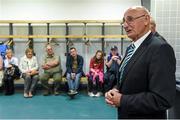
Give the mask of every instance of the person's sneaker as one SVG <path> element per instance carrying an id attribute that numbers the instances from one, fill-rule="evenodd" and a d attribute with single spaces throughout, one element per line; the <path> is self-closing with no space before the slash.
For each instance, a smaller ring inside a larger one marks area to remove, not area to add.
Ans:
<path id="1" fill-rule="evenodd" d="M 96 95 L 98 91 L 94 90 L 91 92 L 95 95 Z"/>
<path id="2" fill-rule="evenodd" d="M 73 94 L 74 91 L 73 90 L 69 90 L 68 94 Z"/>
<path id="3" fill-rule="evenodd" d="M 73 90 L 74 95 L 75 94 L 78 94 L 77 90 Z"/>
<path id="4" fill-rule="evenodd" d="M 42 94 L 45 96 L 46 96 L 50 95 L 50 91 L 46 91 Z"/>
<path id="5" fill-rule="evenodd" d="M 27 93 L 24 93 L 24 98 L 28 98 L 29 97 Z"/>
<path id="6" fill-rule="evenodd" d="M 58 91 L 55 91 L 54 94 L 56 96 L 60 94 Z"/>
<path id="7" fill-rule="evenodd" d="M 99 92 L 100 96 L 103 96 L 103 93 L 101 92 Z"/>
<path id="8" fill-rule="evenodd" d="M 91 92 L 88 92 L 88 94 L 91 98 L 92 97 L 95 95 Z"/>
<path id="9" fill-rule="evenodd" d="M 100 91 L 99 93 L 98 91 L 95 95 L 95 97 L 100 97 L 101 95 Z"/>
<path id="10" fill-rule="evenodd" d="M 33 95 L 30 91 L 29 93 L 29 97 L 32 98 L 33 96 Z"/>
<path id="11" fill-rule="evenodd" d="M 13 95 L 15 93 L 6 93 L 3 95 L 8 96 Z"/>

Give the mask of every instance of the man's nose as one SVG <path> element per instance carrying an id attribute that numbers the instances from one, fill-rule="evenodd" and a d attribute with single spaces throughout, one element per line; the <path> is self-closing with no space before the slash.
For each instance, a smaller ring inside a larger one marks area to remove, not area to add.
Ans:
<path id="1" fill-rule="evenodd" d="M 126 21 L 121 25 L 125 28 L 129 27 L 128 26 L 127 22 Z"/>

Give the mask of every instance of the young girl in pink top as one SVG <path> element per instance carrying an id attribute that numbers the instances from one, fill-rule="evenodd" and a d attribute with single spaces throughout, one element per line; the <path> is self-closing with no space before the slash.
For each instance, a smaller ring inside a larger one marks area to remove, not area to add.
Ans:
<path id="1" fill-rule="evenodd" d="M 104 56 L 102 51 L 100 50 L 98 50 L 93 58 L 91 58 L 90 63 L 90 70 L 88 76 L 87 74 L 88 78 L 88 95 L 91 96 L 97 96 L 97 97 L 101 95 L 102 87 L 104 80 L 104 75 L 103 71 L 104 67 Z"/>

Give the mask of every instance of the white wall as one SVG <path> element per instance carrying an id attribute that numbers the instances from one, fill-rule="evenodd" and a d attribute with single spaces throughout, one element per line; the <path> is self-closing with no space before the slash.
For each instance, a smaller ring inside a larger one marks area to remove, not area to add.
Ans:
<path id="1" fill-rule="evenodd" d="M 0 18 L 3 18 L 1 17 L 2 11 L 2 6 L 1 8 L 2 4 L 2 0 L 0 0 Z"/>
<path id="2" fill-rule="evenodd" d="M 176 57 L 176 76 L 180 81 L 180 8 L 180 4 L 179 0 L 152 0 L 151 3 L 152 16 L 153 16 L 156 22 L 157 26 L 157 30 L 171 45 L 174 49 Z"/>
<path id="3" fill-rule="evenodd" d="M 61 19 L 59 20 L 68 19 L 86 19 L 90 20 L 95 19 L 118 19 L 118 20 L 122 18 L 124 12 L 128 7 L 136 5 L 140 5 L 140 0 L 0 0 L 0 19 L 9 20 L 40 20 L 44 19 L 49 20 Z M 86 74 L 89 70 L 89 64 L 90 58 L 94 56 L 96 50 L 101 49 L 101 40 L 95 40 L 98 42 L 92 42 L 90 46 L 86 46 L 83 42 L 79 43 L 75 43 L 76 39 L 72 39 L 73 42 L 78 51 L 78 53 L 84 57 L 84 71 Z M 40 65 L 43 59 L 44 47 L 47 39 L 34 39 L 34 48 Z M 19 58 L 24 55 L 24 51 L 27 46 L 27 39 L 14 39 L 15 44 L 14 46 L 15 56 Z M 66 51 L 66 47 L 65 40 L 59 40 L 59 46 L 55 46 L 55 53 L 61 56 L 62 64 L 63 71 L 65 72 L 66 68 L 65 66 L 66 58 L 64 54 Z M 65 35 L 65 27 L 61 26 L 50 26 L 50 33 L 54 35 Z M 13 31 L 14 35 L 26 35 L 28 32 L 27 26 L 21 26 L 15 25 Z M 105 26 L 105 34 L 121 34 L 121 27 L 113 26 Z M 108 54 L 112 45 L 117 45 L 120 53 L 121 48 L 121 44 L 119 39 L 114 41 L 110 40 L 110 42 L 106 42 L 105 47 L 105 52 Z M 87 34 L 101 34 L 101 26 L 87 26 Z M 46 26 L 33 26 L 33 34 L 46 34 Z M 70 26 L 70 34 L 83 34 L 83 30 L 82 26 Z M 9 34 L 9 30 L 8 26 L 0 26 L 0 35 Z M 124 50 L 129 43 L 124 43 Z M 80 38 L 79 41 L 83 41 Z M 104 39 L 107 41 L 110 39 Z"/>
<path id="4" fill-rule="evenodd" d="M 48 20 L 53 19 L 90 19 L 88 20 L 97 19 L 113 19 L 121 19 L 124 12 L 128 7 L 141 4 L 140 0 L 0 0 L 0 12 L 0 19 L 9 20 L 28 20 L 40 20 L 44 19 Z"/>

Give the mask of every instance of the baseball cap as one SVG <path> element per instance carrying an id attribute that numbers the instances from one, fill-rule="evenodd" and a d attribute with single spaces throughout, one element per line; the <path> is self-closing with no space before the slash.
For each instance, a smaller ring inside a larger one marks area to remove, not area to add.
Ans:
<path id="1" fill-rule="evenodd" d="M 111 50 L 118 50 L 118 47 L 114 45 L 114 46 L 111 47 Z"/>

